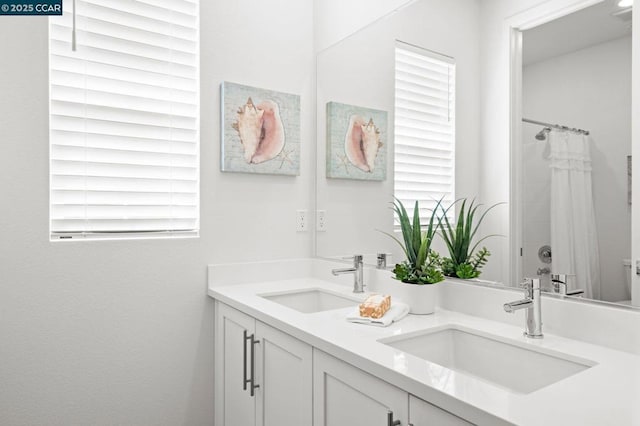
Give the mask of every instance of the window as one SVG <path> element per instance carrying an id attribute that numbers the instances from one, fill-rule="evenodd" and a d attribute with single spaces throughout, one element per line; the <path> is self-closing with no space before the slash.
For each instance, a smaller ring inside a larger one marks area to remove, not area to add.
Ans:
<path id="1" fill-rule="evenodd" d="M 455 65 L 452 59 L 417 47 L 398 42 L 395 51 L 395 150 L 394 195 L 409 209 L 413 209 L 416 199 L 420 204 L 420 216 L 424 219 L 430 217 L 432 210 L 440 198 L 445 208 L 454 202 L 455 166 Z M 454 213 L 452 208 L 448 213 L 452 219 Z"/>
<path id="2" fill-rule="evenodd" d="M 107 2 L 95 0 L 64 1 L 64 14 L 59 17 L 51 17 L 49 22 L 50 110 L 50 227 L 51 239 L 197 235 L 199 218 L 199 114 L 198 0 L 114 0 Z M 76 39 L 74 51 L 72 36 Z"/>

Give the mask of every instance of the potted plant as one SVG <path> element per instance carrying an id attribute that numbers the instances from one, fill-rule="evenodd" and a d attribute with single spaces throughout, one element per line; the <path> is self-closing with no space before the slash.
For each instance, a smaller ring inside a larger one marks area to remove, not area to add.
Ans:
<path id="1" fill-rule="evenodd" d="M 411 220 L 402 202 L 396 198 L 393 207 L 399 221 L 402 237 L 402 241 L 389 233 L 383 232 L 394 239 L 402 248 L 406 256 L 406 260 L 395 265 L 393 272 L 394 278 L 402 282 L 402 286 L 397 290 L 398 297 L 410 305 L 410 312 L 414 314 L 429 314 L 434 312 L 437 295 L 437 288 L 435 284 L 445 279 L 441 271 L 440 256 L 435 251 L 431 250 L 431 244 L 437 232 L 436 214 L 440 201 L 433 210 L 428 224 L 423 232 L 419 210 L 419 204 L 416 200 Z"/>
<path id="2" fill-rule="evenodd" d="M 446 209 L 439 205 L 442 213 L 438 219 L 438 227 L 449 252 L 449 257 L 441 260 L 442 273 L 447 276 L 465 279 L 471 279 L 479 277 L 483 266 L 487 263 L 490 253 L 485 246 L 476 252 L 479 244 L 487 238 L 497 235 L 489 235 L 480 239 L 472 246 L 473 241 L 483 220 L 488 212 L 501 203 L 495 204 L 485 210 L 474 225 L 474 218 L 481 204 L 474 205 L 475 199 L 467 206 L 467 199 L 459 199 Z M 458 201 L 462 201 L 461 207 L 455 226 L 451 226 L 447 213 Z"/>

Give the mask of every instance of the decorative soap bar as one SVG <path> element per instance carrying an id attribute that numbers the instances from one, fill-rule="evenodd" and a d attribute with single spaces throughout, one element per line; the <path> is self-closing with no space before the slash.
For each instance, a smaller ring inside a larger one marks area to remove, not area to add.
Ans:
<path id="1" fill-rule="evenodd" d="M 391 305 L 391 297 L 388 295 L 379 295 L 375 294 L 369 296 L 364 302 L 359 305 L 359 312 L 361 317 L 368 317 L 376 319 L 380 318 L 390 309 Z"/>

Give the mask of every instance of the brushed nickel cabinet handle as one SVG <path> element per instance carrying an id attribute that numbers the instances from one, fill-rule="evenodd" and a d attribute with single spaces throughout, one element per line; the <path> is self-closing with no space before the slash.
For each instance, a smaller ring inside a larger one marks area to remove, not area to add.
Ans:
<path id="1" fill-rule="evenodd" d="M 243 333 L 243 390 L 247 391 L 247 385 L 250 381 L 247 378 L 247 360 L 248 362 L 247 355 L 247 341 L 253 338 L 248 336 L 247 330 L 244 330 Z"/>
<path id="2" fill-rule="evenodd" d="M 399 420 L 393 420 L 393 413 L 392 411 L 388 411 L 387 416 L 387 422 L 388 426 L 399 426 L 401 425 L 401 421 Z"/>
<path id="3" fill-rule="evenodd" d="M 251 377 L 249 381 L 250 383 L 250 394 L 252 397 L 255 396 L 255 389 L 261 387 L 255 383 L 255 345 L 260 343 L 260 341 L 255 339 L 255 335 L 253 333 L 250 337 L 251 341 L 251 364 L 250 371 Z"/>

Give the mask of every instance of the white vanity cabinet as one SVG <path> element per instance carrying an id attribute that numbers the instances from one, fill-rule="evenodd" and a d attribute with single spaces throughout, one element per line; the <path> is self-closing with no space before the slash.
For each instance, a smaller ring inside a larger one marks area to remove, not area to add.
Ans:
<path id="1" fill-rule="evenodd" d="M 252 341 L 245 339 L 255 334 L 255 320 L 251 317 L 220 303 L 216 303 L 215 360 L 215 414 L 216 426 L 238 426 L 255 424 L 255 398 L 251 396 L 245 381 L 250 373 L 248 364 L 251 360 L 249 359 L 250 349 L 246 346 Z"/>
<path id="2" fill-rule="evenodd" d="M 379 426 L 469 426 L 473 424 L 408 393 L 361 370 L 318 350 L 314 350 L 314 426 L 368 425 Z"/>
<path id="3" fill-rule="evenodd" d="M 386 426 L 408 425 L 408 394 L 400 389 L 319 350 L 314 350 L 313 376 L 314 388 L 313 396 L 314 400 L 314 426 L 336 426 L 353 425 Z"/>
<path id="4" fill-rule="evenodd" d="M 215 363 L 215 426 L 333 426 L 356 425 L 379 426 L 468 426 L 470 423 L 362 370 L 266 324 L 221 302 L 216 300 Z"/>
<path id="5" fill-rule="evenodd" d="M 222 303 L 216 302 L 215 401 L 215 416 L 216 426 L 296 426 L 312 424 L 312 347 Z"/>

